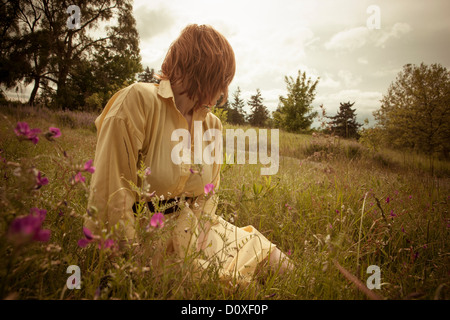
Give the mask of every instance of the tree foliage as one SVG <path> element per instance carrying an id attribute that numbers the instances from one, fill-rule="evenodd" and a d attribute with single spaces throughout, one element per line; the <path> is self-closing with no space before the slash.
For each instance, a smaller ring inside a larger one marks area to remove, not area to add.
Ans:
<path id="1" fill-rule="evenodd" d="M 359 138 L 358 129 L 363 125 L 356 121 L 356 110 L 351 108 L 355 103 L 346 102 L 348 103 L 340 103 L 340 107 L 335 116 L 327 117 L 332 120 L 329 123 L 330 130 L 336 135 L 341 137 L 348 138 Z"/>
<path id="2" fill-rule="evenodd" d="M 250 100 L 248 102 L 251 112 L 248 116 L 248 121 L 250 125 L 257 127 L 265 127 L 269 119 L 269 112 L 267 108 L 263 103 L 263 99 L 261 93 L 258 88 L 256 94 L 251 96 Z"/>
<path id="3" fill-rule="evenodd" d="M 279 99 L 279 105 L 277 109 L 273 114 L 273 121 L 275 126 L 290 132 L 301 132 L 309 129 L 314 119 L 318 114 L 316 111 L 312 111 L 313 108 L 312 103 L 315 97 L 315 91 L 319 80 L 313 81 L 310 78 L 306 79 L 306 73 L 299 70 L 298 75 L 296 79 L 285 76 L 285 80 L 288 92 L 286 97 L 280 96 Z"/>
<path id="4" fill-rule="evenodd" d="M 159 83 L 160 81 L 156 78 L 155 77 L 155 72 L 154 68 L 151 68 L 151 69 L 147 66 L 144 70 L 144 71 L 138 74 L 138 80 L 139 82 L 152 83 Z"/>
<path id="5" fill-rule="evenodd" d="M 431 155 L 440 154 L 448 158 L 450 149 L 450 75 L 448 70 L 439 64 L 425 65 L 423 62 L 420 66 L 409 64 L 405 65 L 382 99 L 380 109 L 374 112 L 374 116 L 377 121 L 377 125 L 382 129 L 385 137 L 391 146 L 411 149 Z"/>
<path id="6" fill-rule="evenodd" d="M 240 98 L 241 91 L 239 87 L 238 87 L 236 91 L 233 93 L 233 99 L 230 105 L 230 107 L 228 111 L 228 122 L 232 124 L 240 125 L 244 125 L 246 122 L 246 113 L 244 109 L 245 104 L 244 100 Z"/>
<path id="7" fill-rule="evenodd" d="M 133 81 L 136 73 L 142 70 L 139 51 L 139 39 L 133 14 L 131 0 L 79 0 L 76 4 L 80 9 L 80 28 L 69 28 L 67 22 L 70 14 L 66 9 L 73 4 L 63 0 L 19 0 L 3 3 L 0 10 L 7 15 L 6 23 L 0 25 L 3 40 L 1 45 L 2 57 L 0 65 L 0 82 L 8 87 L 12 87 L 22 80 L 27 84 L 34 82 L 34 87 L 29 103 L 33 104 L 38 88 L 43 89 L 44 95 L 51 98 L 55 106 L 72 109 L 81 107 L 92 94 L 106 96 L 109 92 Z M 12 61 L 20 60 L 20 66 L 11 68 Z M 98 30 L 106 25 L 105 30 Z"/>

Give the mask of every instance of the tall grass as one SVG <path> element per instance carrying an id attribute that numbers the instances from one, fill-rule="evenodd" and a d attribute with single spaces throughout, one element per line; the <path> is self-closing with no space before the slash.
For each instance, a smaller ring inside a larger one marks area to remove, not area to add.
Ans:
<path id="1" fill-rule="evenodd" d="M 260 176 L 260 165 L 244 164 L 223 165 L 218 214 L 239 227 L 251 224 L 289 256 L 295 265 L 294 271 L 283 275 L 264 269 L 258 271 L 252 284 L 247 286 L 231 281 L 220 281 L 218 270 L 214 267 L 200 273 L 194 267 L 191 256 L 179 261 L 164 253 L 162 241 L 172 226 L 169 219 L 164 228 L 142 233 L 145 242 L 119 250 L 99 250 L 97 244 L 82 248 L 76 243 L 83 237 L 82 218 L 86 216 L 87 192 L 90 176 L 86 174 L 86 182 L 73 184 L 71 179 L 87 160 L 93 159 L 95 148 L 95 132 L 87 125 L 76 125 L 50 114 L 7 110 L 3 112 L 4 119 L 0 129 L 2 162 L 0 168 L 2 178 L 1 191 L 0 247 L 1 253 L 0 272 L 1 298 L 36 299 L 353 299 L 369 298 L 348 278 L 349 273 L 365 285 L 368 265 L 380 266 L 382 283 L 381 289 L 372 291 L 385 299 L 450 299 L 449 247 L 450 217 L 448 212 L 450 195 L 449 163 L 443 163 L 440 176 L 432 176 L 427 167 L 419 165 L 421 158 L 415 155 L 409 162 L 399 161 L 403 155 L 387 150 L 372 154 L 356 142 L 321 136 L 297 135 L 280 131 L 280 169 L 275 176 Z M 49 242 L 31 242 L 18 247 L 8 237 L 8 227 L 15 217 L 28 214 L 31 207 L 47 208 L 47 214 L 43 227 L 52 230 Z M 29 141 L 19 141 L 13 131 L 16 121 L 26 121 L 33 127 L 60 126 L 63 135 L 54 142 L 42 139 L 35 146 Z M 67 290 L 68 265 L 77 265 L 81 268 L 82 290 Z M 26 170 L 33 166 L 49 177 L 49 184 L 34 190 L 34 175 Z M 95 119 L 94 115 L 84 115 L 83 119 Z M 143 219 L 148 223 L 149 217 L 144 215 Z"/>

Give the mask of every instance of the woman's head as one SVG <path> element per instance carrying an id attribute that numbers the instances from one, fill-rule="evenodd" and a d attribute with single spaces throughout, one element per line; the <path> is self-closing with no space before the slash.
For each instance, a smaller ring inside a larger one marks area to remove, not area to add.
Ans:
<path id="1" fill-rule="evenodd" d="M 228 94 L 228 87 L 234 77 L 235 71 L 235 58 L 233 50 L 228 41 L 218 32 L 210 26 L 193 24 L 188 26 L 182 31 L 180 35 L 171 45 L 162 65 L 160 78 L 170 80 L 173 85 L 181 87 L 188 98 L 196 102 L 197 107 L 210 104 L 214 105 L 218 95 L 223 94 L 223 102 L 226 102 Z"/>

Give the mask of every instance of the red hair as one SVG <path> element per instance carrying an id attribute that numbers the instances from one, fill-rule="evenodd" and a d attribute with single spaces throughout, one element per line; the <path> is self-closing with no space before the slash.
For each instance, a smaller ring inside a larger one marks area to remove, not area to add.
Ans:
<path id="1" fill-rule="evenodd" d="M 235 59 L 234 52 L 231 46 L 224 36 L 210 26 L 191 24 L 184 28 L 180 35 L 171 45 L 167 53 L 161 68 L 161 75 L 157 76 L 162 80 L 166 79 L 170 80 L 172 84 L 180 84 L 183 88 L 183 93 L 187 94 L 188 98 L 196 102 L 196 107 L 200 107 L 204 104 L 210 103 L 216 103 L 216 101 L 212 101 L 219 93 L 223 94 L 222 102 L 226 103 L 228 95 L 228 87 L 235 75 Z"/>

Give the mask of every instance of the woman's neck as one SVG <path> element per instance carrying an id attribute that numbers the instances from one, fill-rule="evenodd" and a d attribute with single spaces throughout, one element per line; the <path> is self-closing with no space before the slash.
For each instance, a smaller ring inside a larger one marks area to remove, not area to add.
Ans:
<path id="1" fill-rule="evenodd" d="M 179 94 L 183 91 L 178 88 L 178 87 L 174 87 L 172 88 L 174 95 L 175 105 L 182 115 L 185 116 L 192 115 L 195 106 L 195 102 L 192 100 L 188 98 L 186 94 Z"/>

